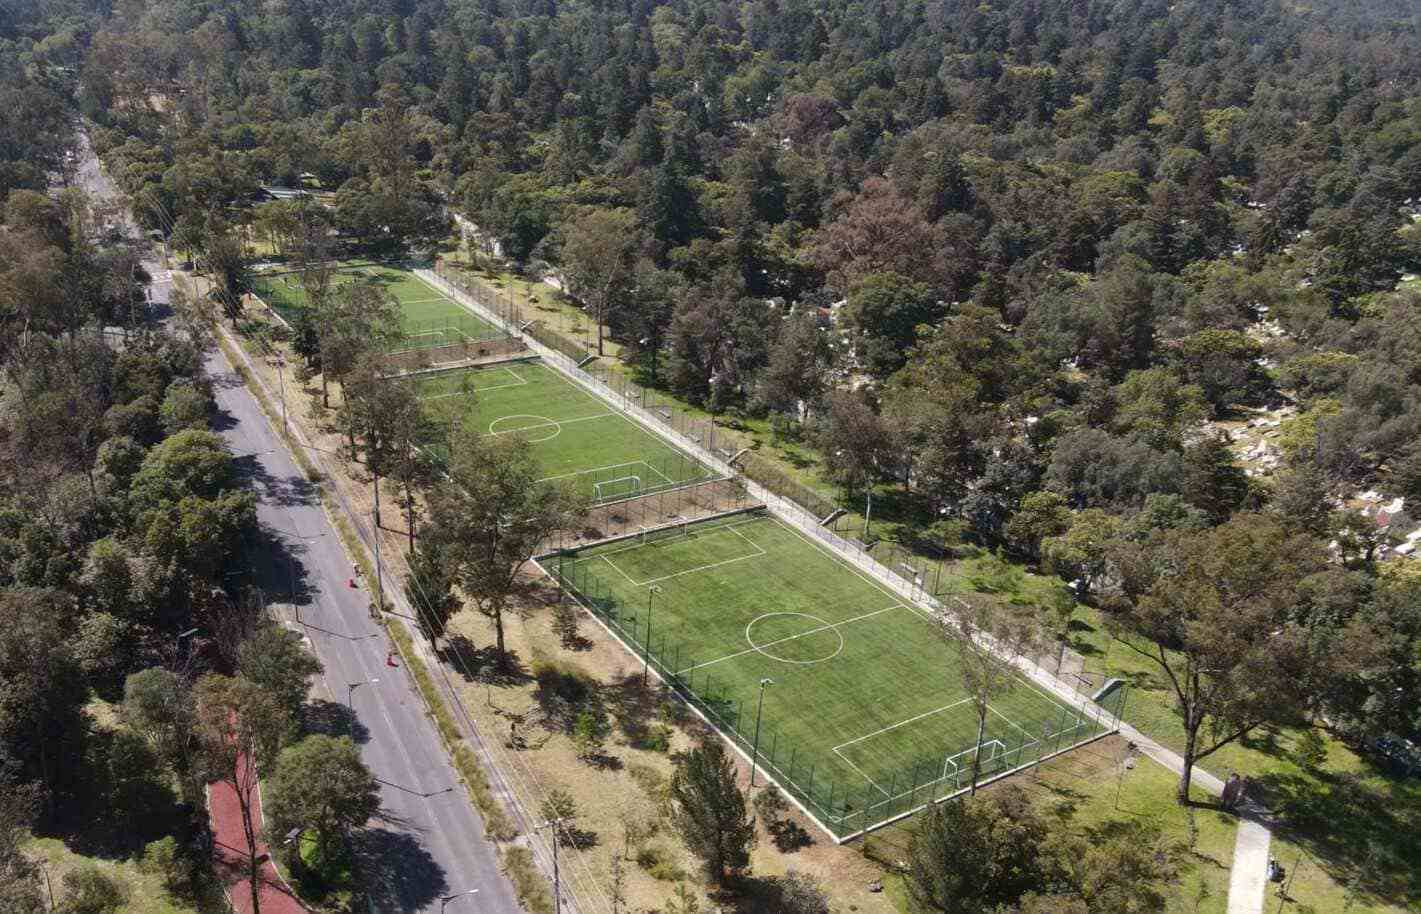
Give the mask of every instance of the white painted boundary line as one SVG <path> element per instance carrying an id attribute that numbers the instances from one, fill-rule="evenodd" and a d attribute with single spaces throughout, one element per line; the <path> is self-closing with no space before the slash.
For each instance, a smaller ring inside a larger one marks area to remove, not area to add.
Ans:
<path id="1" fill-rule="evenodd" d="M 526 386 L 529 382 L 521 377 L 508 366 L 500 366 L 495 369 L 479 369 L 475 371 L 502 371 L 514 376 L 515 382 L 480 387 L 476 385 L 468 391 L 460 390 L 442 394 L 436 394 L 419 398 L 422 402 L 454 397 L 464 397 L 470 394 L 478 394 L 490 391 L 506 389 L 522 386 Z"/>
<path id="2" fill-rule="evenodd" d="M 972 701 L 969 697 L 933 710 L 919 714 L 896 723 L 840 744 L 832 748 L 835 751 L 901 727 L 927 717 L 936 715 Z"/>
<path id="3" fill-rule="evenodd" d="M 560 430 L 563 425 L 583 422 L 615 416 L 614 412 L 562 420 L 554 420 L 544 417 L 546 421 L 516 428 L 496 431 L 489 431 L 486 435 L 501 435 L 519 433 L 541 428 L 556 427 Z M 503 418 L 512 418 L 517 416 L 512 415 Z M 499 421 L 495 418 L 494 422 Z"/>
<path id="4" fill-rule="evenodd" d="M 574 601 L 632 656 L 637 656 L 637 650 L 599 616 L 583 603 L 579 595 L 569 588 L 563 588 Z M 653 663 L 649 665 L 650 672 L 667 688 L 673 691 L 692 712 L 718 733 L 723 731 L 695 703 L 686 699 Z M 841 843 L 833 831 L 817 816 L 791 790 L 783 790 L 783 794 L 792 803 L 812 822 L 824 832 L 834 838 L 837 843 Z M 740 755 L 748 765 L 753 763 L 751 756 L 733 739 L 726 737 L 725 741 L 729 743 L 732 750 Z M 556 584 L 560 584 L 559 579 L 544 567 L 539 557 L 535 557 L 530 561 L 545 575 Z M 807 792 L 780 772 L 780 779 L 783 783 L 791 785 L 802 792 Z M 767 771 L 772 768 L 779 771 L 777 767 L 761 763 L 760 768 Z"/>
<path id="5" fill-rule="evenodd" d="M 762 557 L 767 554 L 763 549 L 754 543 L 749 544 L 758 551 L 751 553 L 704 565 L 645 581 L 634 581 L 604 555 L 604 560 L 615 568 L 637 587 L 647 586 L 686 575 L 698 573 L 738 562 Z"/>
<path id="6" fill-rule="evenodd" d="M 570 360 L 535 340 L 525 340 L 527 348 L 541 357 L 544 364 L 615 408 L 638 416 L 639 424 L 677 449 L 685 451 L 727 479 L 740 480 L 749 495 L 802 537 L 804 529 L 814 532 L 816 546 L 856 567 L 866 560 L 878 586 L 907 600 L 909 606 L 929 620 L 952 624 L 946 606 L 908 581 L 904 581 L 872 559 L 845 546 L 837 537 L 830 542 L 814 517 L 797 524 L 791 518 L 807 515 L 803 509 L 740 474 L 702 445 L 680 436 L 624 397 L 620 403 L 611 389 L 603 389 L 577 369 L 562 365 Z M 1022 656 L 996 651 L 1011 662 L 1025 678 L 1103 728 L 1102 736 L 1121 729 L 1120 719 Z M 504 322 L 467 294 L 427 269 L 415 273 L 464 307 L 500 327 Z M 796 805 L 840 844 L 915 813 L 918 807 L 846 836 L 838 836 L 796 800 Z M 1046 755 L 1030 764 L 1038 764 L 1076 747 L 1071 746 Z M 989 783 L 1029 766 L 1021 766 L 984 781 Z M 921 602 L 930 612 L 918 609 Z M 989 639 L 981 639 L 995 650 Z M 733 740 L 728 740 L 744 755 Z"/>
<path id="7" fill-rule="evenodd" d="M 771 641 L 754 647 L 690 666 L 675 673 L 678 677 L 692 671 L 750 654 L 760 652 L 761 649 L 773 646 L 825 631 L 834 630 L 841 626 L 857 622 L 897 609 L 903 608 L 899 603 L 889 607 L 835 623 L 828 623 L 800 633 Z"/>

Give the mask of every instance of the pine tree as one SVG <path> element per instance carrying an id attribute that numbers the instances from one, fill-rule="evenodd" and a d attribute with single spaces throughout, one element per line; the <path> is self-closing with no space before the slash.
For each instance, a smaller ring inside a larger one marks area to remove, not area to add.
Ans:
<path id="1" fill-rule="evenodd" d="M 734 767 L 727 755 L 722 741 L 714 740 L 677 757 L 671 785 L 671 792 L 675 808 L 674 820 L 688 849 L 703 861 L 708 877 L 717 882 L 735 878 L 749 866 L 749 851 L 755 839 L 754 821 L 748 810 L 745 798 L 737 786 Z"/>

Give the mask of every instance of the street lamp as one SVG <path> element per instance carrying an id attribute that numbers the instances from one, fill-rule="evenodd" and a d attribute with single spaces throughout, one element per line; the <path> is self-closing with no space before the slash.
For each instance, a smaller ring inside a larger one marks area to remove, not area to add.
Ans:
<path id="1" fill-rule="evenodd" d="M 175 637 L 175 654 L 181 655 L 182 651 L 182 642 L 187 638 L 199 632 L 200 628 L 194 627 L 180 633 Z"/>
<path id="2" fill-rule="evenodd" d="M 774 684 L 774 680 L 763 677 L 760 681 L 760 688 L 757 706 L 756 719 L 752 751 L 752 766 L 750 780 L 751 790 L 755 785 L 756 765 L 758 758 L 758 742 L 760 734 L 761 720 L 765 690 L 767 686 Z"/>
<path id="3" fill-rule="evenodd" d="M 354 689 L 360 686 L 369 684 L 371 685 L 376 684 L 380 681 L 377 677 L 369 680 L 348 683 L 348 695 L 347 702 L 348 712 L 350 716 L 350 736 L 354 739 L 354 727 L 355 723 L 353 709 L 353 693 Z"/>
<path id="4" fill-rule="evenodd" d="M 441 911 L 442 913 L 449 902 L 461 897 L 470 896 L 478 893 L 479 889 L 473 889 L 467 891 L 441 897 Z"/>
<path id="5" fill-rule="evenodd" d="M 643 676 L 643 688 L 648 687 L 649 663 L 649 657 L 651 641 L 653 600 L 655 595 L 661 592 L 660 585 L 651 585 L 648 590 L 648 604 L 647 633 L 646 640 L 643 646 L 644 665 Z"/>

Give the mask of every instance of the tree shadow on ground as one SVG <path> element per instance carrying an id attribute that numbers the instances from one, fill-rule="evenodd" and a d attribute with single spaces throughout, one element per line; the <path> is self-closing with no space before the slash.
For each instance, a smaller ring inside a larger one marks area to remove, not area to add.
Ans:
<path id="1" fill-rule="evenodd" d="M 356 744 L 364 744 L 370 740 L 368 729 L 357 719 L 345 705 L 322 699 L 307 702 L 301 709 L 301 728 L 303 733 L 309 735 L 322 735 L 334 737 L 349 736 Z"/>
<path id="2" fill-rule="evenodd" d="M 508 651 L 501 656 L 495 646 L 476 647 L 465 635 L 454 633 L 446 633 L 443 645 L 439 652 L 441 658 L 452 664 L 466 682 L 499 687 L 518 687 L 533 681 L 533 677 L 516 652 Z"/>
<path id="3" fill-rule="evenodd" d="M 1416 783 L 1389 779 L 1380 783 L 1369 773 L 1340 773 L 1320 769 L 1308 775 L 1277 771 L 1255 778 L 1255 784 L 1278 819 L 1281 834 L 1304 848 L 1312 860 L 1303 861 L 1320 867 L 1368 900 L 1411 907 L 1421 902 L 1421 801 L 1421 788 Z"/>
<path id="4" fill-rule="evenodd" d="M 365 830 L 354 838 L 355 871 L 361 874 L 374 910 L 401 910 L 410 911 L 424 909 L 449 891 L 445 872 L 413 835 L 378 827 Z"/>

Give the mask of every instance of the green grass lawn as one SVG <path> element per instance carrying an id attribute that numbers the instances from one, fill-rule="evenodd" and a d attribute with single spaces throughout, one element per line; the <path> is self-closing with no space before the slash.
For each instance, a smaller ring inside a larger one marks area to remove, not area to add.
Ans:
<path id="1" fill-rule="evenodd" d="M 608 501 L 672 488 L 709 477 L 709 471 L 693 459 L 535 359 L 431 374 L 420 379 L 418 392 L 427 414 L 445 428 L 457 419 L 469 422 L 483 434 L 520 435 L 532 445 L 548 479 L 570 479 L 595 500 Z"/>
<path id="2" fill-rule="evenodd" d="M 1194 809 L 1192 848 L 1190 814 L 1172 801 L 1173 774 L 1143 757 L 1122 774 L 1122 739 L 1110 738 L 1057 757 L 1026 774 L 992 786 L 989 791 L 1015 787 L 1024 791 L 1040 814 L 1048 817 L 1061 829 L 1088 836 L 1108 834 L 1129 822 L 1156 825 L 1165 841 L 1177 847 L 1178 879 L 1173 885 L 1163 887 L 1168 894 L 1166 914 L 1225 914 L 1237 823 L 1236 817 L 1207 806 Z M 914 819 L 873 834 L 864 847 L 866 853 L 890 866 L 908 859 Z M 895 871 L 885 881 L 885 889 L 897 909 L 905 914 L 917 914 L 910 899 L 905 876 Z M 1277 899 L 1271 897 L 1265 907 L 1269 914 L 1277 910 Z M 1205 792 L 1196 790 L 1197 801 L 1206 804 L 1211 800 Z"/>
<path id="3" fill-rule="evenodd" d="M 1250 776 L 1282 825 L 1276 831 L 1272 855 L 1298 875 L 1288 888 L 1292 903 L 1319 911 L 1388 912 L 1421 910 L 1421 778 L 1403 778 L 1382 769 L 1341 741 L 1328 737 L 1326 758 L 1314 766 L 1299 751 L 1300 730 L 1287 727 L 1262 731 L 1222 749 L 1200 763 L 1203 768 L 1224 778 L 1233 770 Z M 1072 647 L 1085 656 L 1087 671 L 1128 679 L 1132 684 L 1124 718 L 1152 738 L 1178 750 L 1184 734 L 1163 674 L 1156 665 L 1107 637 L 1097 611 L 1082 607 L 1074 624 Z M 1270 911 L 1280 902 L 1270 887 Z"/>
<path id="4" fill-rule="evenodd" d="M 887 589 L 780 521 L 762 513 L 751 513 L 602 545 L 548 560 L 548 566 L 633 645 L 650 644 L 658 665 L 744 743 L 752 743 L 761 680 L 768 678 L 759 743 L 761 762 L 787 790 L 806 802 L 825 825 L 843 836 L 913 808 L 933 796 L 945 796 L 968 785 L 978 728 L 976 712 L 963 681 L 961 656 L 936 625 Z M 998 774 L 1102 731 L 1021 679 L 992 699 L 981 751 L 982 777 Z"/>
<path id="5" fill-rule="evenodd" d="M 332 281 L 338 285 L 360 281 L 380 285 L 400 303 L 405 337 L 400 343 L 400 349 L 422 349 L 502 336 L 502 331 L 452 300 L 408 270 L 390 266 L 365 264 L 342 267 Z M 253 281 L 254 292 L 289 323 L 309 304 L 298 273 L 259 274 Z"/>

